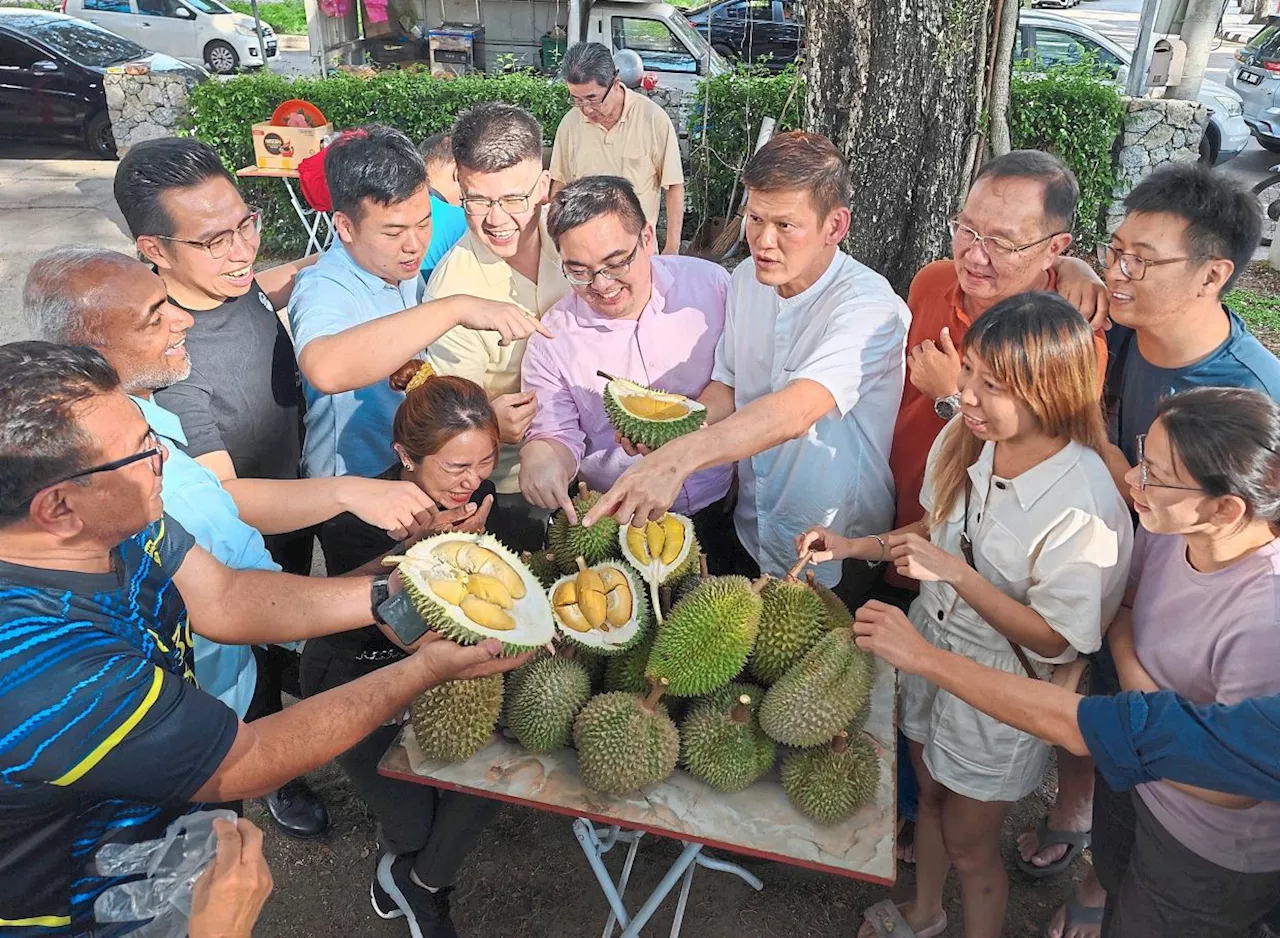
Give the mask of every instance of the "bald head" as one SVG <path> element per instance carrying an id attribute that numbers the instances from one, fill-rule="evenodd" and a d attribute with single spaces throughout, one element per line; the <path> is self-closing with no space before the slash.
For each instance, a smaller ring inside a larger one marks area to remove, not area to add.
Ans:
<path id="1" fill-rule="evenodd" d="M 122 388 L 130 393 L 145 393 L 174 384 L 189 375 L 190 362 L 185 349 L 185 333 L 192 323 L 191 315 L 169 303 L 163 281 L 146 265 L 121 253 L 87 246 L 71 246 L 54 249 L 40 256 L 32 266 L 24 286 L 23 302 L 25 319 L 38 339 L 60 344 L 89 346 L 99 351 L 119 373 Z"/>

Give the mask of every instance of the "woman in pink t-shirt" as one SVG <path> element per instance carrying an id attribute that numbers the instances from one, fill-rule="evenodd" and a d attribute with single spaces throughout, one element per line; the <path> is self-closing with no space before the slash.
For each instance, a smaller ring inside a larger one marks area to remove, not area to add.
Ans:
<path id="1" fill-rule="evenodd" d="M 1146 436 L 1137 438 L 1138 464 L 1126 476 L 1141 524 L 1135 544 L 1126 601 L 1106 637 L 1116 674 L 1102 664 L 1098 679 L 1114 678 L 1126 690 L 1170 689 L 1197 703 L 1234 703 L 1243 699 L 1280 693 L 1280 414 L 1280 406 L 1264 394 L 1248 390 L 1205 387 L 1167 398 Z M 1110 792 L 1100 779 L 1094 805 L 1093 856 L 1099 879 L 1109 893 L 1102 934 L 1139 938 L 1176 935 L 1185 938 L 1244 938 L 1280 896 L 1280 803 L 1255 801 L 1165 781 L 1142 785 L 1133 794 Z"/>

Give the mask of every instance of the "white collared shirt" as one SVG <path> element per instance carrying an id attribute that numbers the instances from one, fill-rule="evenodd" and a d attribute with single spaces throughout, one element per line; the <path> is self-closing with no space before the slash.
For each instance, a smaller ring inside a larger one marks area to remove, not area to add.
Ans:
<path id="1" fill-rule="evenodd" d="M 734 388 L 736 410 L 801 378 L 815 381 L 830 391 L 836 405 L 803 435 L 738 463 L 740 492 L 734 519 L 738 537 L 766 574 L 781 576 L 795 563 L 794 537 L 818 523 L 850 536 L 883 532 L 893 523 L 894 489 L 887 459 L 904 380 L 905 339 L 911 313 L 881 275 L 839 251 L 825 273 L 806 291 L 787 299 L 756 279 L 753 260 L 744 261 L 732 274 L 723 335 L 717 347 L 713 379 Z M 840 563 L 832 562 L 817 567 L 817 579 L 830 586 L 840 582 Z"/>
<path id="2" fill-rule="evenodd" d="M 968 472 L 972 485 L 969 502 L 969 529 L 977 571 L 1003 593 L 1037 611 L 1070 645 L 1056 658 L 1043 658 L 1026 649 L 1029 658 L 1052 663 L 1066 662 L 1101 648 L 1102 635 L 1118 610 L 1126 588 L 1133 537 L 1130 514 L 1102 458 L 1093 450 L 1075 442 L 1012 480 L 993 475 L 995 443 L 987 442 Z M 924 582 L 913 614 L 924 613 L 943 636 L 957 640 L 953 650 L 965 654 L 964 642 L 991 651 L 1012 653 L 1009 642 L 944 583 Z M 964 526 L 964 499 L 961 493 L 941 529 L 930 532 L 933 544 L 961 557 L 960 539 Z M 935 504 L 933 468 L 945 436 L 957 427 L 958 416 L 937 438 L 930 454 L 920 501 L 928 516 Z"/>

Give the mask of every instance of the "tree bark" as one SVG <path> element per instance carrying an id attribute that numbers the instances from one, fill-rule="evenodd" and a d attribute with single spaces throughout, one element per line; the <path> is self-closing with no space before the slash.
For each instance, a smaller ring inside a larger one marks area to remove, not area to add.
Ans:
<path id="1" fill-rule="evenodd" d="M 991 89 L 989 103 L 990 147 L 992 156 L 1002 156 L 1012 149 L 1008 120 L 1011 86 L 1012 55 L 1018 27 L 1020 0 L 1003 0 L 1003 4 L 998 1 L 999 17 L 996 30 L 997 40 L 990 82 Z"/>
<path id="2" fill-rule="evenodd" d="M 807 127 L 830 138 L 848 159 L 853 179 L 853 226 L 846 248 L 859 260 L 882 273 L 903 296 L 918 268 L 947 252 L 945 223 L 960 202 L 982 129 L 991 0 L 808 0 L 806 7 L 808 43 L 806 58 Z"/>
<path id="3" fill-rule="evenodd" d="M 1220 0 L 1189 0 L 1185 18 L 1179 34 L 1187 49 L 1181 77 L 1178 84 L 1166 89 L 1165 98 L 1193 101 L 1198 98 L 1222 7 Z"/>

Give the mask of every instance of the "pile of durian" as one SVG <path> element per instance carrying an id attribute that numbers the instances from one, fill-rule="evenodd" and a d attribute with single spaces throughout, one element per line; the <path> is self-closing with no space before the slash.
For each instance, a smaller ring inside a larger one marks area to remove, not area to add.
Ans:
<path id="1" fill-rule="evenodd" d="M 706 576 L 690 519 L 671 513 L 643 528 L 621 527 L 608 517 L 589 528 L 572 525 L 561 512 L 552 522 L 546 551 L 518 558 L 490 535 L 449 533 L 422 541 L 396 560 L 406 589 L 426 623 L 463 644 L 498 637 L 508 654 L 537 649 L 530 661 L 504 676 L 444 684 L 424 694 L 411 708 L 416 739 L 427 758 L 464 762 L 487 744 L 500 723 L 524 748 L 541 753 L 573 745 L 584 784 L 598 791 L 624 796 L 665 780 L 679 766 L 719 792 L 738 792 L 756 783 L 774 784 L 772 771 L 780 756 L 779 782 L 795 808 L 826 825 L 846 819 L 874 796 L 880 777 L 879 757 L 862 730 L 868 714 L 875 667 L 870 656 L 855 645 L 850 612 L 832 592 L 812 580 Z M 600 496 L 583 489 L 574 501 L 580 519 Z"/>

